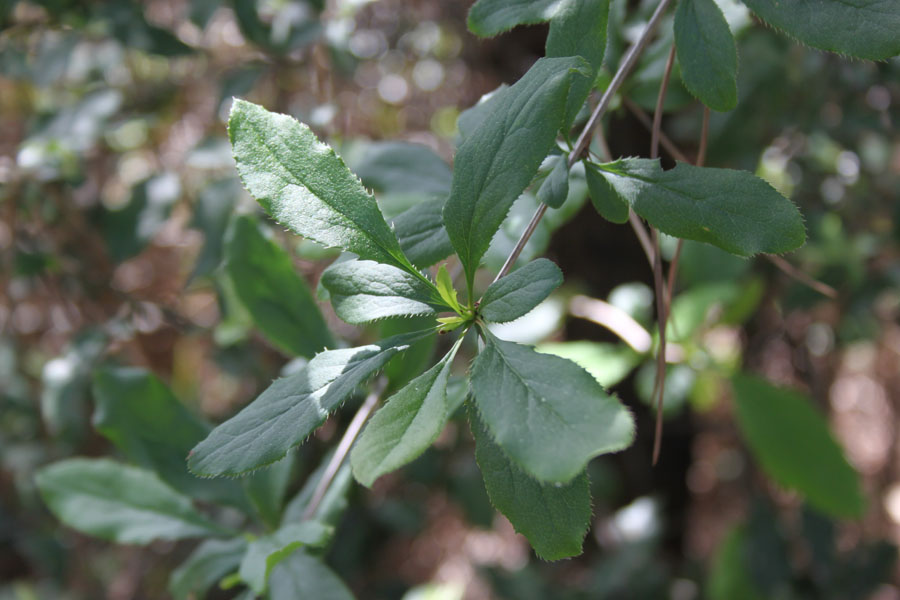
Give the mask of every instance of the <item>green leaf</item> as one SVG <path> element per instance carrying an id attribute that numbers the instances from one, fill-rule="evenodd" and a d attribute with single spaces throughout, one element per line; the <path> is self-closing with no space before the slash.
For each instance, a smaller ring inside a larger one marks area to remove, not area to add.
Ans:
<path id="1" fill-rule="evenodd" d="M 269 596 L 270 600 L 294 600 L 303 599 L 328 600 L 354 600 L 354 596 L 343 581 L 320 559 L 299 550 L 293 553 L 273 570 L 270 579 L 270 589 Z"/>
<path id="2" fill-rule="evenodd" d="M 543 353 L 553 354 L 572 361 L 588 371 L 605 389 L 622 381 L 641 361 L 643 357 L 626 345 L 585 341 L 564 342 L 543 343 L 535 347 L 536 351 Z"/>
<path id="3" fill-rule="evenodd" d="M 365 186 L 381 193 L 396 194 L 417 194 L 429 197 L 445 197 L 449 194 L 452 178 L 451 169 L 443 159 L 427 146 L 405 142 L 377 142 L 366 145 L 363 159 L 352 165 L 359 178 Z"/>
<path id="4" fill-rule="evenodd" d="M 569 175 L 567 161 L 567 157 L 563 155 L 555 158 L 555 164 L 550 173 L 542 183 L 537 193 L 537 199 L 552 208 L 560 208 L 568 196 L 568 181 Z"/>
<path id="5" fill-rule="evenodd" d="M 800 393 L 775 387 L 758 377 L 739 375 L 733 379 L 734 392 L 739 426 L 754 456 L 768 475 L 778 483 L 801 493 L 812 506 L 823 512 L 836 517 L 857 518 L 863 516 L 865 505 L 857 474 L 845 458 L 839 445 L 832 436 L 825 420 Z"/>
<path id="6" fill-rule="evenodd" d="M 469 416 L 471 429 L 476 441 L 476 457 L 491 503 L 507 517 L 517 531 L 526 537 L 538 556 L 546 560 L 557 560 L 581 554 L 583 540 L 588 530 L 592 513 L 590 488 L 587 474 L 583 472 L 566 485 L 551 484 L 538 482 L 516 465 L 493 440 L 474 408 L 470 404 Z"/>
<path id="7" fill-rule="evenodd" d="M 494 440 L 517 465 L 542 482 L 567 483 L 580 474 L 590 459 L 596 455 L 622 450 L 633 442 L 634 424 L 630 414 L 615 397 L 608 395 L 591 375 L 573 362 L 551 355 L 538 353 L 529 347 L 498 339 L 484 328 L 485 347 L 475 360 L 471 370 L 471 384 L 479 412 Z"/>
<path id="8" fill-rule="evenodd" d="M 423 268 L 430 266 L 448 256 L 453 252 L 453 248 L 444 226 L 442 213 L 447 198 L 438 198 L 419 203 L 395 217 L 392 222 L 401 247 L 406 255 L 416 267 Z"/>
<path id="9" fill-rule="evenodd" d="M 304 368 L 289 376 L 277 380 L 254 401 L 233 417 L 217 427 L 191 451 L 188 464 L 191 471 L 202 476 L 236 476 L 277 461 L 290 450 L 304 441 L 306 437 L 322 424 L 330 413 L 351 396 L 357 386 L 383 367 L 391 358 L 419 339 L 433 332 L 429 331 L 396 336 L 367 346 L 327 351 L 315 356 Z"/>
<path id="10" fill-rule="evenodd" d="M 461 337 L 446 356 L 429 370 L 412 381 L 388 399 L 387 403 L 370 420 L 353 449 L 351 456 L 351 464 L 355 478 L 366 487 L 370 487 L 378 477 L 395 470 L 417 458 L 436 440 L 450 415 L 447 404 L 446 388 L 452 361 L 461 343 Z"/>
<path id="11" fill-rule="evenodd" d="M 438 300 L 436 288 L 398 268 L 369 261 L 354 260 L 334 264 L 323 273 L 321 283 L 329 292 L 335 312 L 344 321 L 354 324 L 362 324 L 387 317 L 400 316 L 431 315 L 446 309 Z"/>
<path id="12" fill-rule="evenodd" d="M 145 544 L 155 540 L 173 540 L 195 537 L 223 535 L 224 531 L 197 513 L 191 505 L 191 500 L 166 485 L 151 472 L 107 459 L 92 459 L 74 458 L 52 464 L 39 470 L 35 477 L 36 484 L 44 501 L 53 513 L 65 524 L 83 533 L 124 544 Z"/>
<path id="13" fill-rule="evenodd" d="M 247 544 L 243 537 L 237 537 L 229 540 L 208 540 L 199 545 L 170 576 L 169 583 L 169 591 L 175 600 L 192 600 L 205 597 L 206 592 L 221 579 L 236 569 L 245 553 Z"/>
<path id="14" fill-rule="evenodd" d="M 99 215 L 100 228 L 107 245 L 110 256 L 115 262 L 121 262 L 139 254 L 149 243 L 166 221 L 181 192 L 180 182 L 174 173 L 169 172 L 145 180 L 133 186 L 130 199 L 124 206 L 114 209 L 101 208 Z"/>
<path id="15" fill-rule="evenodd" d="M 599 214 L 604 218 L 614 223 L 623 224 L 627 222 L 629 217 L 629 206 L 606 179 L 595 165 L 585 161 L 585 175 L 592 203 Z"/>
<path id="16" fill-rule="evenodd" d="M 258 538 L 250 542 L 246 553 L 240 563 L 239 574 L 242 580 L 253 590 L 260 595 L 264 592 L 272 569 L 300 547 L 322 547 L 329 541 L 334 529 L 313 520 L 286 525 L 271 534 Z"/>
<path id="17" fill-rule="evenodd" d="M 514 320 L 528 313 L 550 295 L 563 281 L 562 272 L 554 263 L 546 259 L 541 258 L 533 261 L 491 284 L 486 291 L 481 301 L 479 312 L 486 321 L 501 323 Z"/>
<path id="18" fill-rule="evenodd" d="M 492 37 L 519 25 L 536 24 L 550 20 L 557 12 L 564 0 L 478 0 L 470 9 L 467 22 L 470 31 L 481 37 Z"/>
<path id="19" fill-rule="evenodd" d="M 60 439 L 73 440 L 82 440 L 87 431 L 86 406 L 87 395 L 90 385 L 90 371 L 101 358 L 107 347 L 107 335 L 98 330 L 86 329 L 77 335 L 70 343 L 64 354 L 46 362 L 41 372 L 41 393 L 40 400 L 41 416 L 48 431 Z"/>
<path id="20" fill-rule="evenodd" d="M 235 293 L 251 315 L 256 325 L 271 342 L 289 354 L 310 357 L 325 347 L 334 345 L 333 339 L 306 282 L 295 273 L 290 256 L 274 242 L 264 237 L 255 218 L 243 216 L 233 220 L 226 244 L 226 271 L 234 285 Z"/>
<path id="21" fill-rule="evenodd" d="M 761 600 L 765 597 L 759 593 L 745 564 L 744 557 L 745 532 L 743 527 L 735 527 L 727 535 L 717 549 L 710 572 L 708 587 L 708 593 L 710 600 Z"/>
<path id="22" fill-rule="evenodd" d="M 280 522 L 284 497 L 291 480 L 294 469 L 295 456 L 290 454 L 266 468 L 256 471 L 241 481 L 244 489 L 252 505 L 262 521 L 267 527 L 274 528 Z"/>
<path id="23" fill-rule="evenodd" d="M 658 160 L 631 158 L 600 165 L 602 174 L 621 197 L 629 203 L 635 212 L 661 231 L 672 236 L 710 243 L 736 255 L 749 256 L 759 253 L 783 253 L 797 248 L 805 242 L 805 230 L 801 215 L 794 204 L 761 179 L 746 171 L 697 167 L 681 163 L 671 170 L 663 171 Z"/>
<path id="24" fill-rule="evenodd" d="M 735 42 L 728 24 L 721 10 L 714 0 L 681 0 L 676 8 L 674 28 L 675 39 L 682 80 L 688 90 L 711 109 L 724 112 L 733 109 L 737 104 L 737 52 Z"/>
<path id="25" fill-rule="evenodd" d="M 458 313 L 462 313 L 462 309 L 459 303 L 457 291 L 455 289 L 451 278 L 447 270 L 445 265 L 441 265 L 436 276 L 436 284 L 439 295 L 447 306 Z"/>
<path id="26" fill-rule="evenodd" d="M 900 29 L 900 0 L 819 0 L 815 2 L 784 2 L 777 0 L 744 0 L 745 4 L 763 20 L 807 45 L 820 49 L 872 60 L 883 60 L 900 54 L 900 38 L 897 34 Z"/>
<path id="27" fill-rule="evenodd" d="M 385 221 L 374 199 L 331 148 L 319 141 L 307 126 L 286 115 L 272 113 L 255 104 L 235 99 L 229 121 L 229 133 L 239 174 L 247 190 L 256 198 L 271 217 L 293 231 L 328 247 L 338 247 L 356 254 L 361 258 L 392 265 L 405 269 L 412 268 L 400 248 L 398 241 Z"/>
<path id="28" fill-rule="evenodd" d="M 175 489 L 192 497 L 211 502 L 222 502 L 242 508 L 246 507 L 245 495 L 235 482 L 203 480 L 193 475 L 187 470 L 185 459 L 192 447 L 209 434 L 210 427 L 195 416 L 174 396 L 167 386 L 151 373 L 141 368 L 120 367 L 100 369 L 93 374 L 93 394 L 95 401 L 93 423 L 98 432 L 111 441 L 130 460 L 145 468 L 151 469 L 164 481 Z"/>
<path id="29" fill-rule="evenodd" d="M 335 475 L 311 519 L 336 528 L 348 504 L 347 496 L 353 482 L 350 465 L 345 461 Z M 282 517 L 282 525 L 303 520 L 305 511 L 314 494 L 317 487 L 333 456 L 333 450 L 324 455 L 320 463 L 313 473 L 308 476 L 302 488 L 290 501 L 285 508 Z"/>
<path id="30" fill-rule="evenodd" d="M 190 226 L 201 231 L 204 237 L 204 243 L 197 258 L 191 277 L 194 278 L 208 275 L 214 271 L 223 260 L 225 234 L 241 189 L 240 183 L 235 176 L 210 183 L 200 192 L 193 206 L 192 220 Z"/>
<path id="31" fill-rule="evenodd" d="M 492 102 L 492 112 L 464 142 L 456 155 L 452 191 L 444 210 L 445 227 L 465 269 L 470 293 L 477 266 L 513 203 L 531 182 L 541 163 L 554 145 L 559 129 L 564 125 L 566 105 L 572 83 L 590 75 L 589 66 L 579 57 L 563 58 L 542 58 L 514 85 L 500 93 Z"/>

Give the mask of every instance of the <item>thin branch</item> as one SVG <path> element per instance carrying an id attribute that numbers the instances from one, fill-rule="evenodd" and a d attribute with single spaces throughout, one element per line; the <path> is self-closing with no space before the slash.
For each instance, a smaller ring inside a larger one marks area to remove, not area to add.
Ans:
<path id="1" fill-rule="evenodd" d="M 362 405 L 357 411 L 345 432 L 336 450 L 317 485 L 310 501 L 303 513 L 302 520 L 307 520 L 313 517 L 361 430 L 365 422 L 375 409 L 386 386 L 387 382 L 385 378 L 381 377 L 373 390 L 367 397 Z"/>
<path id="2" fill-rule="evenodd" d="M 623 104 L 637 119 L 648 131 L 652 130 L 652 120 L 643 109 L 630 99 L 626 97 L 623 100 Z M 660 141 L 661 145 L 671 157 L 680 162 L 690 162 L 686 156 L 664 132 L 660 131 Z"/>
<path id="3" fill-rule="evenodd" d="M 704 106 L 700 143 L 695 166 L 702 167 L 705 165 L 708 146 L 708 139 L 710 120 L 710 111 L 709 107 Z"/>
<path id="4" fill-rule="evenodd" d="M 654 115 L 651 132 L 651 142 L 650 159 L 658 158 L 659 154 L 659 150 L 662 118 L 664 110 L 664 104 L 676 53 L 674 44 L 673 44 L 668 55 L 661 84 Z"/>
<path id="5" fill-rule="evenodd" d="M 649 42 L 655 29 L 672 0 L 661 0 L 637 41 L 631 47 L 619 66 L 612 80 L 591 115 L 587 123 L 578 138 L 573 149 L 568 158 L 568 165 L 570 169 L 579 159 L 587 147 L 593 131 L 596 125 L 607 110 L 613 97 L 624 82 L 626 77 Z M 530 223 L 521 236 L 506 262 L 494 281 L 498 280 L 507 274 L 522 251 L 546 211 L 546 205 L 542 204 L 535 212 Z"/>
<path id="6" fill-rule="evenodd" d="M 778 255 L 766 254 L 764 256 L 772 263 L 790 277 L 831 299 L 838 299 L 838 293 L 836 289 L 828 285 L 813 278 L 803 271 L 792 265 L 787 261 Z"/>

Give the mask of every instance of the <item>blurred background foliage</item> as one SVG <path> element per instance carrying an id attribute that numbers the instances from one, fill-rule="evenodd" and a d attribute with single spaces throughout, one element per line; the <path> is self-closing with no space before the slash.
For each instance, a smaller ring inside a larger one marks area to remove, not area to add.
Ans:
<path id="1" fill-rule="evenodd" d="M 393 219 L 448 193 L 453 148 L 466 130 L 466 109 L 502 83 L 513 83 L 542 53 L 546 27 L 527 27 L 484 42 L 466 32 L 467 3 L 432 0 L 129 0 L 0 2 L 0 597 L 4 600 L 167 598 L 168 575 L 191 550 L 191 543 L 116 547 L 61 527 L 43 506 L 32 482 L 35 469 L 69 455 L 100 456 L 119 452 L 92 427 L 98 374 L 131 365 L 156 374 L 192 412 L 216 422 L 234 413 L 276 376 L 326 343 L 356 344 L 411 326 L 391 320 L 363 330 L 337 321 L 315 282 L 335 254 L 267 225 L 236 179 L 223 123 L 234 95 L 298 117 L 335 145 Z M 739 108 L 712 116 L 708 165 L 754 170 L 802 207 L 810 241 L 784 260 L 837 292 L 826 297 L 762 258 L 747 262 L 695 242 L 684 245 L 672 313 L 663 459 L 650 469 L 653 326 L 652 274 L 630 229 L 605 222 L 587 205 L 583 172 L 573 171 L 568 202 L 545 218 L 523 257 L 546 254 L 563 268 L 567 284 L 528 317 L 499 328 L 497 334 L 575 359 L 620 396 L 638 417 L 638 441 L 629 451 L 590 464 L 595 521 L 581 558 L 542 564 L 488 503 L 465 428 L 453 424 L 420 460 L 365 490 L 354 486 L 328 561 L 361 598 L 671 598 L 900 599 L 895 545 L 900 541 L 899 411 L 900 402 L 900 61 L 860 62 L 806 49 L 758 25 L 736 0 L 719 0 L 740 43 Z M 740 369 L 799 390 L 826 416 L 868 498 L 863 519 L 835 520 L 764 477 L 737 427 L 730 380 Z M 642 119 L 652 110 L 671 39 L 670 22 L 637 68 L 604 129 L 613 156 L 646 154 L 650 139 Z M 696 153 L 702 111 L 679 83 L 676 69 L 663 130 L 689 158 Z M 337 439 L 353 412 L 347 408 L 321 428 L 297 454 L 287 495 L 292 497 Z M 609 74 L 655 2 L 614 0 L 606 65 Z M 533 190 L 520 198 L 485 260 L 496 271 L 537 205 Z M 325 317 L 319 329 L 294 333 L 267 319 L 275 311 L 288 317 L 317 301 Z M 429 357 L 432 348 L 420 348 L 388 369 L 393 387 Z M 246 220 L 255 236 L 239 236 L 237 222 Z M 235 592 L 213 589 L 210 598 L 231 598 Z"/>

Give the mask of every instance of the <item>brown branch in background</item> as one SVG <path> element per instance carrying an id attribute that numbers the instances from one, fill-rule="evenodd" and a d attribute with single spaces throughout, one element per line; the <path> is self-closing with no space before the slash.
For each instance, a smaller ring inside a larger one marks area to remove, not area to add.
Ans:
<path id="1" fill-rule="evenodd" d="M 648 131 L 652 130 L 652 121 L 645 111 L 633 101 L 627 97 L 623 99 L 623 104 L 637 119 Z M 668 136 L 664 132 L 660 131 L 660 143 L 663 148 L 671 157 L 680 162 L 690 162 L 687 158 Z"/>
<path id="2" fill-rule="evenodd" d="M 816 280 L 806 273 L 793 265 L 783 258 L 777 255 L 765 254 L 764 256 L 773 264 L 790 277 L 831 299 L 838 299 L 838 293 L 836 289 L 822 282 Z"/>
<path id="3" fill-rule="evenodd" d="M 654 251 L 653 269 L 659 336 L 659 346 L 657 356 L 656 378 L 653 390 L 654 394 L 658 394 L 656 406 L 656 421 L 652 460 L 653 465 L 657 464 L 661 448 L 661 442 L 663 426 L 663 404 L 665 387 L 666 365 L 666 328 L 669 305 L 669 301 L 664 283 L 662 260 L 658 232 L 655 228 L 650 227 Z M 668 56 L 655 108 L 651 138 L 650 159 L 658 159 L 662 117 L 665 100 L 675 56 L 675 47 L 673 43 Z"/>

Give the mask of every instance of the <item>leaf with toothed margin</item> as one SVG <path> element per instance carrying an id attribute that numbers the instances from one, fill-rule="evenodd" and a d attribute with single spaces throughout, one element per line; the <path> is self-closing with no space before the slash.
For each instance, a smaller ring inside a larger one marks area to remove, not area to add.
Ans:
<path id="1" fill-rule="evenodd" d="M 354 260 L 334 264 L 322 273 L 321 283 L 328 291 L 336 314 L 343 320 L 352 324 L 361 324 L 388 317 L 430 315 L 449 309 L 440 299 L 434 286 L 430 285 L 398 268 L 369 261 Z"/>
<path id="2" fill-rule="evenodd" d="M 425 268 L 447 257 L 453 252 L 453 248 L 443 224 L 442 212 L 447 198 L 436 198 L 417 204 L 395 217 L 392 221 L 395 232 L 400 242 L 401 247 L 406 255 L 414 265 L 420 268 Z"/>
<path id="3" fill-rule="evenodd" d="M 477 356 L 471 369 L 471 386 L 479 413 L 495 441 L 518 466 L 541 482 L 566 483 L 578 476 L 592 457 L 621 450 L 631 444 L 634 434 L 634 424 L 630 413 L 615 397 L 607 394 L 590 373 L 571 361 L 547 354 L 540 354 L 530 347 L 498 339 L 485 328 L 480 328 L 485 340 L 485 347 Z"/>
<path id="4" fill-rule="evenodd" d="M 599 165 L 599 171 L 620 197 L 630 205 L 635 212 L 661 231 L 676 237 L 708 243 L 739 256 L 751 256 L 758 253 L 783 253 L 800 247 L 805 241 L 805 229 L 801 215 L 796 206 L 765 181 L 747 171 L 701 167 L 679 162 L 674 169 L 663 171 L 658 159 L 627 158 Z"/>
<path id="5" fill-rule="evenodd" d="M 476 442 L 475 454 L 490 500 L 494 507 L 506 516 L 517 531 L 526 537 L 538 556 L 545 560 L 559 560 L 581 554 L 583 540 L 588 530 L 592 512 L 590 488 L 587 475 L 584 471 L 566 485 L 540 483 L 515 464 L 494 441 L 470 402 L 468 411 L 471 429 Z"/>
<path id="6" fill-rule="evenodd" d="M 793 0 L 743 0 L 745 4 L 763 20 L 805 44 L 819 49 L 871 60 L 884 60 L 900 54 L 900 0 L 818 0 L 814 2 Z"/>
<path id="7" fill-rule="evenodd" d="M 735 41 L 724 15 L 714 0 L 680 0 L 675 14 L 674 31 L 678 59 L 681 69 L 681 78 L 688 90 L 709 108 L 722 112 L 732 110 L 737 104 L 737 74 L 738 60 Z"/>
<path id="8" fill-rule="evenodd" d="M 374 198 L 329 146 L 319 141 L 308 127 L 289 116 L 270 112 L 250 102 L 235 99 L 229 119 L 228 130 L 238 171 L 246 188 L 271 217 L 294 232 L 328 247 L 338 247 L 356 254 L 361 258 L 392 265 L 415 272 L 403 253 L 395 236 L 386 222 Z"/>
<path id="9" fill-rule="evenodd" d="M 550 20 L 557 12 L 564 0 L 478 0 L 470 9 L 467 21 L 469 30 L 481 37 L 492 37 L 519 25 L 536 24 Z"/>
<path id="10" fill-rule="evenodd" d="M 482 298 L 479 313 L 486 321 L 500 323 L 512 321 L 527 314 L 550 295 L 563 281 L 563 275 L 559 268 L 549 260 L 540 257 L 491 284 Z"/>
<path id="11" fill-rule="evenodd" d="M 188 461 L 190 471 L 201 476 L 236 476 L 272 463 L 286 455 L 288 451 L 301 443 L 342 403 L 353 393 L 357 386 L 383 367 L 391 358 L 414 342 L 433 333 L 433 329 L 391 337 L 374 344 L 359 347 L 326 351 L 316 356 L 297 373 L 275 381 L 254 401 L 233 417 L 217 427 L 191 451 Z"/>
<path id="12" fill-rule="evenodd" d="M 370 487 L 378 477 L 395 470 L 417 458 L 437 439 L 450 415 L 446 391 L 451 364 L 461 342 L 461 337 L 446 356 L 430 369 L 409 383 L 390 398 L 384 406 L 372 418 L 362 433 L 351 454 L 351 463 L 354 475 L 361 484 Z"/>
<path id="13" fill-rule="evenodd" d="M 515 201 L 530 183 L 553 146 L 560 128 L 565 124 L 566 107 L 574 82 L 591 76 L 591 68 L 582 57 L 542 58 L 515 84 L 502 92 L 492 103 L 492 111 L 463 143 L 456 155 L 451 194 L 444 208 L 444 225 L 465 269 L 468 287 L 471 292 L 475 272 L 490 243 Z"/>

